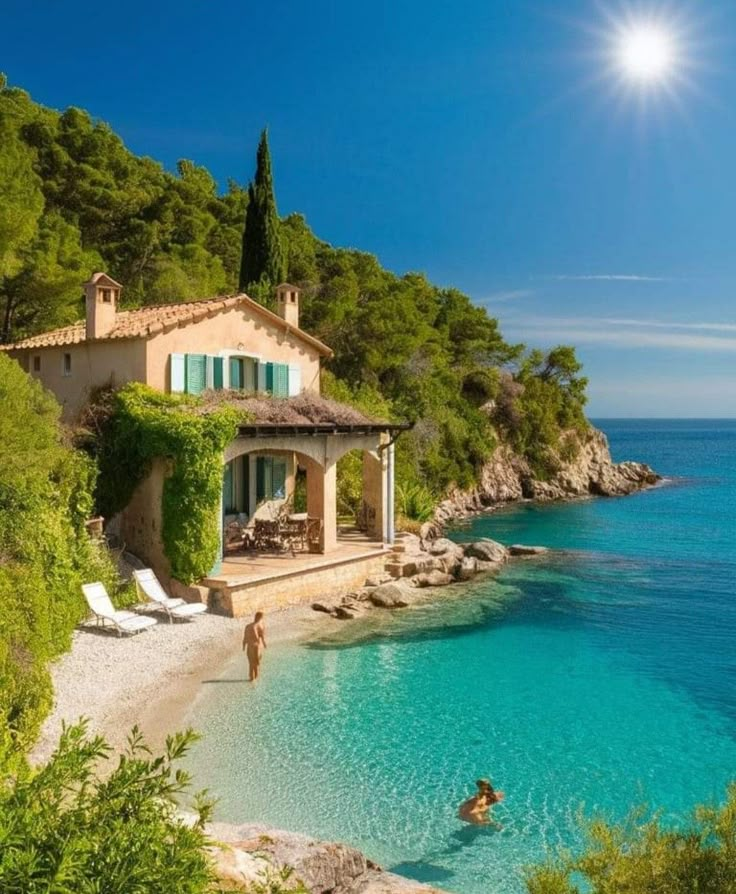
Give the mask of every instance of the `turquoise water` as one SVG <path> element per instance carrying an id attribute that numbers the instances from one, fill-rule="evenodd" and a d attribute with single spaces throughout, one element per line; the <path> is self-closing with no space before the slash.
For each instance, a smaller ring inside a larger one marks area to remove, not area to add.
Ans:
<path id="1" fill-rule="evenodd" d="M 308 644 L 287 644 L 269 650 L 261 684 L 247 688 L 241 664 L 230 667 L 220 683 L 207 686 L 190 719 L 206 736 L 191 759 L 198 781 L 220 795 L 219 816 L 227 820 L 254 819 L 356 844 L 385 867 L 463 894 L 517 894 L 524 891 L 523 867 L 543 858 L 550 847 L 579 845 L 578 812 L 622 816 L 631 803 L 650 802 L 676 822 L 698 801 L 722 799 L 727 782 L 736 776 L 736 422 L 604 421 L 616 459 L 644 459 L 672 479 L 664 486 L 630 498 L 508 509 L 478 519 L 452 535 L 460 541 L 486 535 L 507 542 L 541 543 L 562 550 L 553 557 L 516 562 L 495 579 L 452 590 L 448 600 L 396 613 L 376 613 L 369 622 L 336 625 L 334 636 Z M 495 811 L 502 831 L 464 827 L 456 818 L 456 806 L 479 775 L 489 775 L 507 798 Z"/>

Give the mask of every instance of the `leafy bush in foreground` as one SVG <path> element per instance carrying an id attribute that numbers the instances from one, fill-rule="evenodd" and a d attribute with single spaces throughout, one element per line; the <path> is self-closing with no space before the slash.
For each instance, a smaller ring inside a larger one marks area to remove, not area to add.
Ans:
<path id="1" fill-rule="evenodd" d="M 734 894 L 736 890 L 736 783 L 730 785 L 726 802 L 720 807 L 699 806 L 685 829 L 664 828 L 657 817 L 646 819 L 641 811 L 633 813 L 625 823 L 616 825 L 600 820 L 592 822 L 588 830 L 587 850 L 579 857 L 563 856 L 557 861 L 530 871 L 527 880 L 529 894 L 670 894 Z"/>
<path id="2" fill-rule="evenodd" d="M 186 753 L 195 736 L 190 732 L 168 737 L 164 755 L 153 757 L 134 729 L 127 749 L 110 773 L 100 762 L 110 761 L 110 748 L 101 738 L 88 736 L 84 722 L 64 730 L 58 747 L 48 764 L 35 774 L 27 772 L 15 780 L 4 778 L 0 787 L 0 889 L 6 894 L 150 894 L 167 891 L 179 894 L 201 894 L 218 890 L 204 847 L 207 842 L 202 828 L 212 806 L 201 797 L 196 800 L 197 822 L 190 826 L 177 819 L 175 797 L 185 792 L 190 782 L 188 774 L 174 766 Z"/>

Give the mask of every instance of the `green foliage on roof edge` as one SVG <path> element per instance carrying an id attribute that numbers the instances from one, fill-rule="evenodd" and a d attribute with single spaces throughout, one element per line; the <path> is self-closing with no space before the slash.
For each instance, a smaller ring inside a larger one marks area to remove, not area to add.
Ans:
<path id="1" fill-rule="evenodd" d="M 202 401 L 194 395 L 165 395 L 141 383 L 130 383 L 121 389 L 99 398 L 96 409 L 100 434 L 94 445 L 100 472 L 97 497 L 100 510 L 108 519 L 126 506 L 138 484 L 145 479 L 155 460 L 167 463 L 162 499 L 162 540 L 173 578 L 187 583 L 206 577 L 219 555 L 219 515 L 222 490 L 222 457 L 224 449 L 235 436 L 238 423 L 246 421 L 244 414 L 226 403 L 203 412 L 196 412 Z"/>

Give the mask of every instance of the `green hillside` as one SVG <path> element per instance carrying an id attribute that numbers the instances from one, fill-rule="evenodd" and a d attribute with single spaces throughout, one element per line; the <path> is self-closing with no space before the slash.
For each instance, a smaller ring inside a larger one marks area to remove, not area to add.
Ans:
<path id="1" fill-rule="evenodd" d="M 529 458 L 541 477 L 554 472 L 561 431 L 582 427 L 585 383 L 572 348 L 562 348 L 545 355 L 505 342 L 495 320 L 456 289 L 434 286 L 420 272 L 398 276 L 384 269 L 372 254 L 332 246 L 316 238 L 302 215 L 293 214 L 260 231 L 279 242 L 276 268 L 304 288 L 302 324 L 336 351 L 325 378 L 325 391 L 377 414 L 417 422 L 414 431 L 399 442 L 398 481 L 410 504 L 417 506 L 441 495 L 452 485 L 468 487 L 500 438 Z M 273 215 L 276 206 L 257 188 L 244 189 L 232 180 L 222 193 L 207 169 L 181 159 L 174 174 L 154 160 L 131 153 L 109 126 L 72 107 L 61 113 L 36 104 L 27 93 L 3 84 L 0 94 L 0 248 L 0 342 L 6 342 L 81 318 L 80 284 L 93 269 L 104 269 L 125 285 L 125 306 L 189 300 L 238 291 L 243 233 L 247 202 L 263 201 Z M 249 288 L 252 297 L 269 302 L 272 284 L 263 277 Z M 565 442 L 567 454 L 575 449 L 574 440 Z M 261 247 L 251 243 L 251 259 Z"/>

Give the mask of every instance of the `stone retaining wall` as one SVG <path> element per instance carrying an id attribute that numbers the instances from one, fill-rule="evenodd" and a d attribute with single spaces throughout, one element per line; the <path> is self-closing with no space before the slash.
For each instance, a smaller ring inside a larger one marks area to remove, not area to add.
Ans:
<path id="1" fill-rule="evenodd" d="M 386 553 L 376 553 L 364 558 L 351 558 L 311 570 L 304 569 L 287 576 L 274 578 L 264 581 L 245 582 L 217 589 L 210 589 L 206 600 L 211 611 L 228 616 L 238 618 L 253 614 L 257 610 L 268 612 L 282 609 L 299 604 L 311 604 L 314 600 L 335 597 L 362 587 L 368 577 L 383 571 L 387 557 Z"/>

